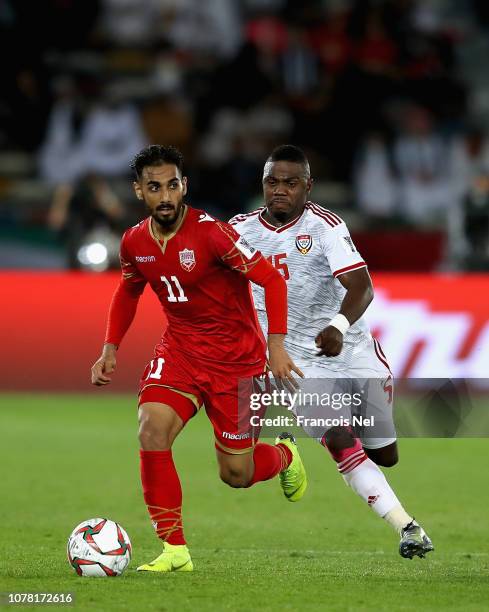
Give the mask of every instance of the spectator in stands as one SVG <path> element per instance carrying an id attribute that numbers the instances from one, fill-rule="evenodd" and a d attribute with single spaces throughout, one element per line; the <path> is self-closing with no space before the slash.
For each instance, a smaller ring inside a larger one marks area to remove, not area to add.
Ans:
<path id="1" fill-rule="evenodd" d="M 399 178 L 400 194 L 400 211 L 403 217 L 412 222 L 422 224 L 432 222 L 434 217 L 441 212 L 445 212 L 450 204 L 450 191 L 448 183 L 448 164 L 449 154 L 446 144 L 440 135 L 436 132 L 433 119 L 428 111 L 420 107 L 410 107 L 403 118 L 403 132 L 397 139 L 394 146 L 394 161 Z"/>
<path id="2" fill-rule="evenodd" d="M 265 12 L 249 20 L 246 25 L 245 32 L 246 39 L 254 45 L 264 55 L 276 57 L 286 49 L 288 37 L 287 26 L 279 14 Z"/>
<path id="3" fill-rule="evenodd" d="M 468 127 L 464 134 L 456 138 L 452 144 L 451 150 L 449 171 L 451 191 L 453 195 L 453 205 L 450 212 L 448 233 L 450 245 L 450 255 L 452 262 L 459 265 L 464 261 L 470 261 L 470 267 L 477 267 L 477 260 L 485 261 L 489 255 L 485 251 L 487 244 L 487 228 L 489 195 L 487 190 L 489 174 L 489 141 L 483 129 L 475 124 Z"/>
<path id="4" fill-rule="evenodd" d="M 367 17 L 363 33 L 355 46 L 354 53 L 354 57 L 357 64 L 362 70 L 373 75 L 392 75 L 398 54 L 398 50 L 397 46 L 388 33 L 384 25 L 380 12 L 372 11 Z"/>
<path id="5" fill-rule="evenodd" d="M 463 226 L 468 246 L 464 263 L 465 269 L 474 270 L 489 270 L 489 173 L 480 176 L 473 181 L 471 188 L 464 200 L 463 207 L 464 224 Z"/>
<path id="6" fill-rule="evenodd" d="M 180 50 L 193 53 L 198 58 L 201 54 L 213 56 L 222 60 L 232 58 L 237 52 L 241 43 L 241 27 L 240 4 L 239 0 L 176 0 L 159 0 L 160 8 L 165 23 L 166 39 Z"/>
<path id="7" fill-rule="evenodd" d="M 319 83 L 318 59 L 312 48 L 305 30 L 299 27 L 288 27 L 287 44 L 281 54 L 279 66 L 280 66 L 284 90 L 286 94 L 292 98 L 305 97 L 315 91 Z"/>
<path id="8" fill-rule="evenodd" d="M 89 174 L 74 183 L 61 185 L 56 189 L 47 220 L 48 227 L 57 234 L 60 240 L 66 248 L 68 268 L 75 269 L 80 268 L 80 261 L 78 255 L 80 247 L 86 242 L 90 240 L 90 234 L 96 232 L 98 236 L 103 236 L 103 241 L 113 241 L 117 244 L 123 231 L 128 225 L 129 217 L 124 206 L 108 182 L 99 176 L 93 174 Z"/>
<path id="9" fill-rule="evenodd" d="M 98 27 L 102 36 L 111 46 L 128 47 L 149 46 L 156 41 L 164 26 L 161 11 L 160 0 L 101 0 L 101 8 Z"/>
<path id="10" fill-rule="evenodd" d="M 393 217 L 397 213 L 398 188 L 394 172 L 392 156 L 385 138 L 381 132 L 372 130 L 364 141 L 357 156 L 354 171 L 355 200 L 359 209 L 374 221 L 384 221 Z"/>
<path id="11" fill-rule="evenodd" d="M 210 205 L 220 204 L 224 210 L 224 218 L 228 218 L 237 212 L 247 209 L 250 200 L 255 194 L 259 186 L 256 179 L 268 151 L 279 143 L 287 140 L 292 127 L 292 115 L 280 102 L 281 98 L 271 95 L 262 102 L 245 111 L 228 108 L 224 108 L 214 115 L 210 128 L 201 143 L 200 154 L 205 170 L 202 177 L 201 184 L 205 189 Z M 220 182 L 220 193 L 215 193 L 215 180 Z"/>
<path id="12" fill-rule="evenodd" d="M 462 135 L 453 140 L 450 155 L 450 178 L 453 189 L 458 199 L 463 199 L 473 186 L 473 182 L 481 176 L 489 175 L 489 141 L 483 129 L 478 125 L 470 125 Z"/>
<path id="13" fill-rule="evenodd" d="M 71 183 L 90 172 L 94 171 L 109 177 L 126 175 L 133 155 L 145 145 L 146 141 L 138 112 L 132 104 L 123 101 L 118 95 L 117 90 L 106 86 L 103 97 L 97 98 L 92 90 L 89 98 L 86 91 L 81 91 L 74 88 L 71 82 L 63 82 L 59 97 L 52 108 L 45 139 L 40 152 L 40 169 L 41 177 L 53 184 Z"/>
<path id="14" fill-rule="evenodd" d="M 334 76 L 342 72 L 346 67 L 351 58 L 352 48 L 352 42 L 348 32 L 348 12 L 343 9 L 329 12 L 324 22 L 316 25 L 310 30 L 310 38 L 312 46 L 316 53 L 327 75 Z"/>

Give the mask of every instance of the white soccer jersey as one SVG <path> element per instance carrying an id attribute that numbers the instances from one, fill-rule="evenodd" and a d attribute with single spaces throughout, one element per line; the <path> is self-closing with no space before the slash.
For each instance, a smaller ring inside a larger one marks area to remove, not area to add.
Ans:
<path id="1" fill-rule="evenodd" d="M 362 318 L 353 324 L 345 334 L 343 350 L 338 357 L 318 357 L 315 337 L 338 312 L 346 291 L 337 278 L 340 274 L 367 266 L 355 247 L 345 223 L 335 214 L 311 202 L 307 202 L 304 212 L 299 218 L 278 228 L 268 223 L 263 216 L 264 208 L 231 218 L 230 223 L 283 274 L 288 286 L 288 331 L 285 344 L 287 350 L 297 365 L 326 367 L 333 370 L 340 370 L 350 365 L 353 357 L 364 349 L 372 340 L 368 326 Z M 252 283 L 253 296 L 260 324 L 266 336 L 267 322 L 263 289 Z"/>

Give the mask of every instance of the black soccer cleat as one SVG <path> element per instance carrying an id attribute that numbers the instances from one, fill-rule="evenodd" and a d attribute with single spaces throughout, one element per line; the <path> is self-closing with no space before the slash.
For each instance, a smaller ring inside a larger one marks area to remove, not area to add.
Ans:
<path id="1" fill-rule="evenodd" d="M 413 520 L 401 530 L 401 538 L 399 548 L 399 552 L 402 557 L 412 559 L 415 555 L 421 558 L 425 558 L 426 553 L 433 551 L 434 547 L 430 539 L 420 525 L 419 525 Z"/>

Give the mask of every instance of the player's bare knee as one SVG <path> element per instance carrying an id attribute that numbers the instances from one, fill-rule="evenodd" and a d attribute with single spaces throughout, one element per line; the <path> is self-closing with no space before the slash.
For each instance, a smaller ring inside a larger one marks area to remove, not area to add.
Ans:
<path id="1" fill-rule="evenodd" d="M 344 449 L 353 447 L 355 444 L 355 439 L 347 428 L 343 427 L 333 427 L 327 431 L 324 437 L 324 441 L 326 445 L 331 452 L 340 451 Z"/>
<path id="2" fill-rule="evenodd" d="M 157 422 L 148 415 L 140 419 L 140 422 L 138 436 L 141 448 L 144 450 L 168 450 L 171 446 L 169 431 L 161 428 Z"/>

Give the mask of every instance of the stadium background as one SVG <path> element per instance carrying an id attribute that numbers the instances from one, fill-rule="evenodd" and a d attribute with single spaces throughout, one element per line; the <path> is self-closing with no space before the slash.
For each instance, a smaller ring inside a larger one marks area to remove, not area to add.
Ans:
<path id="1" fill-rule="evenodd" d="M 112 490 L 91 459 L 92 477 L 88 483 L 75 456 L 89 441 L 106 466 L 120 450 L 111 434 L 117 393 L 132 391 L 165 321 L 153 295 L 145 294 L 136 321 L 120 351 L 119 368 L 112 389 L 94 390 L 89 386 L 89 367 L 100 351 L 108 303 L 117 279 L 117 244 L 122 231 L 144 214 L 131 192 L 130 159 L 145 143 L 172 143 L 185 153 L 190 184 L 189 201 L 222 219 L 259 206 L 263 160 L 274 146 L 288 141 L 303 147 L 310 159 L 315 183 L 312 199 L 344 217 L 373 275 L 377 295 L 368 315 L 397 376 L 486 378 L 489 359 L 489 84 L 486 66 L 489 49 L 489 9 L 485 0 L 127 0 L 3 0 L 0 9 L 0 51 L 3 58 L 0 106 L 0 278 L 2 293 L 0 379 L 3 431 L 14 435 L 4 443 L 5 464 L 13 459 L 21 471 L 5 480 L 18 512 L 2 509 L 2 521 L 28 549 L 32 537 L 49 557 L 49 549 L 30 531 L 20 534 L 17 517 L 46 524 L 52 512 L 63 535 L 94 511 L 94 499 L 85 494 L 79 504 L 68 502 L 62 515 L 46 500 L 37 502 L 46 519 L 19 510 L 30 503 L 29 486 L 43 498 L 30 475 L 38 464 L 47 468 L 39 483 L 56 498 L 53 473 L 91 489 L 99 503 L 105 490 L 119 500 L 115 483 L 123 476 L 111 475 Z M 467 525 L 478 523 L 486 503 L 476 481 L 466 477 L 471 465 L 484 460 L 486 446 L 468 441 L 445 447 L 426 440 L 434 458 L 423 464 L 424 446 L 405 446 L 406 461 L 394 477 L 435 525 L 435 534 L 442 542 L 441 524 L 457 521 L 463 507 Z M 460 601 L 452 587 L 465 583 L 466 609 L 483 609 L 475 580 L 487 572 L 487 554 L 479 547 L 484 538 L 469 529 L 469 543 L 458 546 L 457 564 L 468 549 L 476 566 L 446 568 L 450 554 L 441 552 L 431 577 L 418 571 L 416 577 L 449 607 Z M 102 511 L 125 518 L 127 528 L 147 556 L 155 549 L 139 498 L 134 500 L 137 521 L 129 504 L 101 503 Z M 20 555 L 7 584 L 40 588 L 66 569 L 54 546 L 51 577 Z M 365 533 L 373 533 L 362 508 L 352 509 L 331 468 L 329 479 L 339 511 L 352 533 L 363 520 Z M 440 518 L 440 508 L 431 507 L 432 466 L 440 477 L 459 481 L 457 503 L 446 490 L 435 492 L 452 514 Z M 122 439 L 136 452 L 132 432 L 133 396 L 123 395 Z M 378 565 L 401 582 L 411 580 L 405 569 L 386 556 Z M 340 565 L 352 544 L 330 533 L 336 552 L 326 561 Z M 198 470 L 202 443 L 189 433 L 188 461 Z M 396 588 L 378 594 L 377 608 L 395 609 Z M 81 415 L 102 427 L 108 446 L 102 450 L 96 434 L 80 422 Z M 305 539 L 291 537 L 294 550 L 317 547 L 316 538 L 301 532 Z M 235 501 L 219 488 L 219 507 L 238 513 Z M 131 490 L 139 490 L 132 455 L 124 464 L 131 471 Z M 353 564 L 350 568 L 359 584 L 373 577 Z M 207 493 L 202 484 L 191 491 L 197 505 Z M 423 494 L 411 483 L 409 465 L 425 488 Z M 211 533 L 215 526 L 194 515 L 195 524 Z M 227 535 L 248 538 L 249 532 L 229 526 Z M 248 553 L 236 553 L 232 562 L 250 564 Z M 320 465 L 318 451 L 306 449 L 307 459 Z M 423 606 L 424 592 L 412 590 L 413 601 Z M 331 518 L 331 532 L 341 534 L 345 528 Z M 373 541 L 365 537 L 357 547 L 368 551 Z M 285 512 L 266 497 L 275 515 Z M 255 508 L 240 496 L 241 510 Z M 327 563 L 313 551 L 311 563 Z M 258 583 L 256 596 L 272 587 Z M 221 545 L 215 532 L 208 547 Z M 7 541 L 14 559 L 16 539 Z M 53 457 L 63 452 L 64 469 Z M 67 435 L 78 451 L 62 442 Z M 303 576 L 303 589 L 314 588 Z M 19 454 L 15 436 L 26 450 Z M 441 461 L 450 452 L 453 463 Z M 85 592 L 100 596 L 93 586 Z M 27 581 L 33 571 L 39 581 Z"/>
<path id="2" fill-rule="evenodd" d="M 310 157 L 315 183 L 312 199 L 343 216 L 376 279 L 377 303 L 369 311 L 397 375 L 423 375 L 415 363 L 424 353 L 432 356 L 429 375 L 484 376 L 483 363 L 489 349 L 486 316 L 489 297 L 484 273 L 489 267 L 489 87 L 484 60 L 488 51 L 489 10 L 482 0 L 289 1 L 283 0 L 142 0 L 51 0 L 41 3 L 5 1 L 0 12 L 0 51 L 5 58 L 0 118 L 0 268 L 8 272 L 1 286 L 22 292 L 22 277 L 11 276 L 12 270 L 35 270 L 37 275 L 24 277 L 24 307 L 32 300 L 37 317 L 12 306 L 2 319 L 2 332 L 12 350 L 27 349 L 24 331 L 41 319 L 45 342 L 36 324 L 36 347 L 57 347 L 60 330 L 67 331 L 80 350 L 70 356 L 71 370 L 61 387 L 82 389 L 87 364 L 98 352 L 112 280 L 90 276 L 66 277 L 67 292 L 60 276 L 39 276 L 45 271 L 117 269 L 118 240 L 123 230 L 145 214 L 131 192 L 130 159 L 146 142 L 173 143 L 185 152 L 190 183 L 189 201 L 223 219 L 260 205 L 262 162 L 274 145 L 289 141 L 302 146 Z M 48 387 L 48 359 L 39 359 L 38 351 L 22 350 L 30 366 L 17 375 L 9 351 L 2 352 L 2 388 Z M 147 329 L 126 351 L 127 375 L 120 387 L 128 390 L 144 356 L 134 345 L 149 347 L 158 332 Z M 400 331 L 409 317 L 417 317 L 417 331 L 403 336 Z M 390 328 L 383 330 L 377 314 L 381 308 Z M 418 272 L 417 278 L 393 277 L 392 273 Z M 462 276 L 478 271 L 477 281 Z"/>

